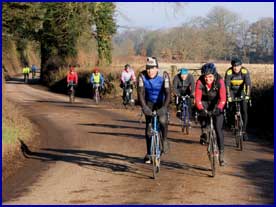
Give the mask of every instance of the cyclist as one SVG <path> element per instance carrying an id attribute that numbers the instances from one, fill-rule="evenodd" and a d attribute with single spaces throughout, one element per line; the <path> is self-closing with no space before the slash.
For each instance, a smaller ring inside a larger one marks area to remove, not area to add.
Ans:
<path id="1" fill-rule="evenodd" d="M 93 91 L 95 89 L 96 85 L 100 84 L 98 85 L 100 85 L 99 90 L 100 93 L 103 90 L 104 86 L 104 78 L 102 74 L 100 73 L 98 68 L 96 68 L 98 67 L 94 68 L 92 75 L 91 73 L 90 81 L 93 87 Z"/>
<path id="2" fill-rule="evenodd" d="M 224 143 L 223 128 L 222 130 L 223 124 L 223 109 L 225 105 L 226 101 L 226 93 L 225 84 L 221 76 L 217 72 L 215 65 L 212 63 L 207 63 L 202 66 L 201 71 L 201 75 L 196 83 L 195 94 L 195 101 L 196 107 L 199 111 L 199 119 L 201 127 L 202 133 L 200 137 L 200 143 L 204 145 L 207 141 L 206 126 L 207 128 L 207 115 L 208 111 L 212 111 L 214 114 L 214 122 L 217 140 L 219 151 L 219 161 L 221 166 L 224 166 Z"/>
<path id="3" fill-rule="evenodd" d="M 230 113 L 228 113 L 228 119 L 232 124 L 234 115 L 233 114 L 233 110 L 234 104 L 231 104 L 232 100 L 236 98 L 244 97 L 245 101 L 240 102 L 243 121 L 244 125 L 243 126 L 243 138 L 245 141 L 248 140 L 247 132 L 246 131 L 248 119 L 247 109 L 247 105 L 250 98 L 251 81 L 249 72 L 246 68 L 242 66 L 242 61 L 238 58 L 233 58 L 231 61 L 232 68 L 231 66 L 226 72 L 225 75 L 225 83 L 227 91 L 227 100 L 230 104 Z"/>
<path id="4" fill-rule="evenodd" d="M 123 95 L 122 97 L 125 105 L 125 102 L 124 98 L 126 93 L 125 88 L 125 84 L 127 83 L 131 84 L 131 89 L 133 89 L 133 83 L 135 86 L 136 82 L 136 78 L 135 74 L 133 70 L 129 64 L 126 64 L 123 71 L 122 70 L 121 77 L 121 82 L 120 86 L 123 90 Z M 134 100 L 132 99 L 131 101 L 133 102 Z"/>
<path id="5" fill-rule="evenodd" d="M 78 83 L 78 75 L 76 71 L 75 72 L 75 67 L 70 65 L 69 66 L 69 70 L 67 74 L 67 85 L 68 89 L 70 88 L 70 84 L 74 84 L 75 85 L 74 88 Z"/>
<path id="6" fill-rule="evenodd" d="M 179 116 L 181 111 L 180 96 L 190 95 L 190 99 L 188 99 L 189 114 L 191 115 L 192 113 L 192 105 L 194 97 L 195 85 L 195 83 L 194 78 L 192 74 L 188 73 L 188 69 L 184 68 L 181 68 L 179 74 L 176 75 L 173 80 L 173 84 L 175 96 L 175 102 L 177 109 L 177 116 Z"/>
<path id="7" fill-rule="evenodd" d="M 36 73 L 37 68 L 35 68 L 37 67 L 33 64 L 31 68 L 32 76 L 32 78 L 34 78 Z"/>
<path id="8" fill-rule="evenodd" d="M 28 81 L 29 77 L 30 69 L 28 66 L 29 65 L 25 65 L 25 66 L 22 71 L 24 76 L 24 82 Z"/>
<path id="9" fill-rule="evenodd" d="M 162 152 L 167 153 L 169 148 L 167 140 L 168 126 L 168 119 L 167 112 L 170 101 L 170 82 L 168 73 L 164 73 L 163 76 L 159 75 L 159 71 L 158 62 L 156 57 L 148 57 L 146 64 L 146 69 L 139 74 L 138 81 L 138 95 L 142 108 L 144 114 L 146 119 L 146 126 L 145 133 L 147 149 L 147 153 L 144 159 L 144 163 L 151 163 L 150 159 L 149 154 L 150 156 L 151 140 L 150 135 L 151 125 L 150 127 L 151 121 L 151 116 L 153 111 L 156 110 L 159 116 L 159 120 L 162 137 L 161 138 L 162 148 Z"/>

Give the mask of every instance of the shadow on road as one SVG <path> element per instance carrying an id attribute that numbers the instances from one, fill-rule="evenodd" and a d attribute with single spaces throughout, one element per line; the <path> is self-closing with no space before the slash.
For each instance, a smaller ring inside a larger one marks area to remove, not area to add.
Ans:
<path id="1" fill-rule="evenodd" d="M 152 177 L 140 172 L 140 171 L 137 167 L 143 163 L 143 158 L 130 156 L 125 155 L 116 153 L 108 152 L 103 152 L 90 150 L 68 149 L 62 149 L 42 148 L 40 152 L 35 152 L 31 151 L 25 143 L 21 139 L 21 150 L 23 154 L 26 158 L 32 159 L 36 159 L 40 160 L 44 162 L 53 162 L 60 161 L 72 163 L 82 166 L 87 167 L 96 167 L 92 170 L 97 170 L 102 169 L 106 172 L 124 173 L 123 175 L 130 176 L 125 173 L 129 173 L 134 177 L 147 179 Z M 168 170 L 172 170 L 176 169 L 188 171 L 189 170 L 209 171 L 209 169 L 199 166 L 182 163 L 167 161 L 161 161 L 162 167 Z M 197 176 L 202 176 L 201 174 Z"/>
<path id="2" fill-rule="evenodd" d="M 93 131 L 87 133 L 89 133 L 103 135 L 107 135 L 114 136 L 118 137 L 118 136 L 130 138 L 141 139 L 145 139 L 144 133 L 143 135 L 133 134 L 125 133 L 121 133 L 105 132 L 91 132 Z"/>
<path id="3" fill-rule="evenodd" d="M 239 167 L 244 173 L 240 174 L 236 173 L 228 173 L 228 175 L 239 177 L 247 180 L 254 186 L 258 193 L 258 194 L 259 195 L 255 197 L 264 198 L 268 201 L 267 202 L 266 204 L 273 204 L 274 202 L 274 161 L 270 160 L 259 159 L 252 161 L 247 161 L 240 165 Z"/>
<path id="4" fill-rule="evenodd" d="M 28 83 L 24 83 L 24 78 L 22 77 L 11 77 L 5 82 L 8 84 L 40 84 L 40 79 L 35 77 L 33 80 L 31 77 L 28 79 Z"/>
<path id="5" fill-rule="evenodd" d="M 105 127 L 113 128 L 124 129 L 128 128 L 135 129 L 139 129 L 137 130 L 141 129 L 144 130 L 144 128 L 142 127 L 129 126 L 123 125 L 125 126 L 121 125 L 107 124 L 99 124 L 95 123 L 81 124 L 81 123 L 78 125 L 89 126 L 102 127 L 106 128 Z"/>

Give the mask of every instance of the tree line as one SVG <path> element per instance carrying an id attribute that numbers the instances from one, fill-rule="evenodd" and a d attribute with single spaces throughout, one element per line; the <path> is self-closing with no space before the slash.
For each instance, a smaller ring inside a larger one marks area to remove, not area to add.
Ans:
<path id="1" fill-rule="evenodd" d="M 37 42 L 40 46 L 41 65 L 42 79 L 50 69 L 56 69 L 71 62 L 73 63 L 78 51 L 76 46 L 77 42 L 82 34 L 88 34 L 91 39 L 97 40 L 98 65 L 110 64 L 112 60 L 111 52 L 112 44 L 112 37 L 116 32 L 116 23 L 114 19 L 115 4 L 111 2 L 98 3 L 76 3 L 72 2 L 64 3 L 13 3 L 11 2 L 2 4 L 2 40 L 7 41 L 11 40 L 16 42 L 17 49 L 21 57 L 21 61 L 23 65 L 29 64 L 24 54 L 24 50 L 29 40 Z"/>
<path id="2" fill-rule="evenodd" d="M 169 29 L 151 31 L 143 29 L 138 29 L 122 33 L 115 36 L 113 41 L 116 49 L 114 52 L 118 55 L 141 55 L 156 56 L 160 57 L 164 60 L 171 61 L 183 61 L 202 62 L 210 60 L 223 61 L 229 60 L 234 56 L 239 56 L 247 63 L 274 63 L 274 18 L 264 18 L 250 24 L 248 21 L 242 20 L 238 14 L 228 10 L 223 7 L 215 7 L 204 17 L 197 17 L 185 22 L 182 26 Z"/>

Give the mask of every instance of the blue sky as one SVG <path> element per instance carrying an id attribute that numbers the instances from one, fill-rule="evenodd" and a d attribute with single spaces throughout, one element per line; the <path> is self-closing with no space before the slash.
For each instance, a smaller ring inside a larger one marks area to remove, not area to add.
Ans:
<path id="1" fill-rule="evenodd" d="M 222 6 L 231 11 L 239 14 L 242 19 L 250 22 L 254 22 L 263 17 L 274 17 L 274 2 L 188 2 L 175 14 L 172 7 L 167 6 L 174 3 L 157 2 L 116 2 L 119 13 L 116 18 L 118 21 L 118 25 L 128 26 L 133 27 L 141 27 L 149 29 L 153 29 L 166 28 L 180 25 L 184 22 L 191 18 L 196 16 L 200 16 L 204 17 L 214 6 Z"/>

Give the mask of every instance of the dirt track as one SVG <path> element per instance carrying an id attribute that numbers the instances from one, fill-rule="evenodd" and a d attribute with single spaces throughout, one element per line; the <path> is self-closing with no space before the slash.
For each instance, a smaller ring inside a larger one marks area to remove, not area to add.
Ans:
<path id="1" fill-rule="evenodd" d="M 36 89 L 27 85 L 11 81 L 6 86 L 7 94 L 10 99 L 21 104 L 25 107 L 27 116 L 35 123 L 39 130 L 39 134 L 35 139 L 42 139 L 40 147 L 28 145 L 32 153 L 28 155 L 24 163 L 24 167 L 13 177 L 4 182 L 2 186 L 3 190 L 2 194 L 3 204 L 270 204 L 274 203 L 274 149 L 261 142 L 254 136 L 250 136 L 251 141 L 245 143 L 245 149 L 242 153 L 234 148 L 234 141 L 230 134 L 225 133 L 225 157 L 227 165 L 218 169 L 217 176 L 212 178 L 205 147 L 198 144 L 199 131 L 198 126 L 194 126 L 190 136 L 183 135 L 180 131 L 177 120 L 173 117 L 172 123 L 169 127 L 170 152 L 164 156 L 161 165 L 161 171 L 157 180 L 152 179 L 151 165 L 144 164 L 143 159 L 146 150 L 144 136 L 144 123 L 140 124 L 138 120 L 139 108 L 133 111 L 123 109 L 120 105 L 104 103 L 98 106 L 92 100 L 77 98 L 75 104 L 69 104 L 67 96 L 52 93 Z"/>

